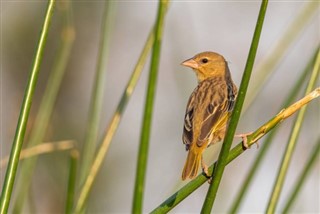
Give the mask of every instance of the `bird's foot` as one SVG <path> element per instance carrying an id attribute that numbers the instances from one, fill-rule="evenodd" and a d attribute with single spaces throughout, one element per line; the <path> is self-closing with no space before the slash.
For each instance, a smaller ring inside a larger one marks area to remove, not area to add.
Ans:
<path id="1" fill-rule="evenodd" d="M 239 137 L 242 138 L 243 143 L 242 143 L 244 148 L 247 149 L 249 148 L 249 146 L 247 142 L 248 140 L 247 141 L 247 136 L 252 134 L 254 132 L 248 132 L 250 133 L 239 134 L 235 135 L 235 137 Z M 258 146 L 256 147 L 259 148 L 259 146 L 258 142 L 256 142 L 254 143 Z"/>
<path id="2" fill-rule="evenodd" d="M 201 162 L 202 170 L 205 177 L 208 178 L 208 182 L 210 185 L 212 178 L 209 173 L 208 171 L 208 167 L 203 160 L 203 159 L 202 157 Z"/>

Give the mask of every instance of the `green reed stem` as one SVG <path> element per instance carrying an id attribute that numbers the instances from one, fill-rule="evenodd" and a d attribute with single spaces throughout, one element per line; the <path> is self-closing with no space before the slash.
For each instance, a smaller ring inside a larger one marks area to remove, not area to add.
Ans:
<path id="1" fill-rule="evenodd" d="M 235 105 L 234 109 L 231 116 L 230 123 L 227 130 L 225 139 L 224 139 L 217 163 L 217 166 L 213 174 L 213 178 L 211 183 L 204 202 L 201 212 L 204 213 L 210 213 L 212 209 L 220 183 L 227 161 L 229 153 L 231 147 L 235 132 L 240 116 L 245 97 L 249 83 L 252 71 L 259 42 L 260 37 L 267 8 L 268 4 L 268 0 L 263 0 L 261 4 L 259 15 L 257 21 L 256 26 L 251 45 L 246 65 L 242 79 L 237 99 Z"/>
<path id="2" fill-rule="evenodd" d="M 54 63 L 52 70 L 50 74 L 46 88 L 44 92 L 42 100 L 39 107 L 39 111 L 36 117 L 35 122 L 32 129 L 30 134 L 30 138 L 28 142 L 28 147 L 32 147 L 38 145 L 43 141 L 53 110 L 59 91 L 64 75 L 66 71 L 65 67 L 66 68 L 73 44 L 74 42 L 75 34 L 71 12 L 70 2 L 67 1 L 63 4 L 67 4 L 66 8 L 64 12 L 65 17 L 64 24 L 63 28 L 61 32 L 61 42 Z M 38 157 L 34 157 L 24 161 L 21 166 L 21 171 L 20 175 L 18 179 L 17 197 L 15 201 L 13 209 L 13 213 L 20 214 L 22 210 L 30 185 L 32 178 L 33 173 L 37 162 Z"/>
<path id="3" fill-rule="evenodd" d="M 8 167 L 7 168 L 4 182 L 0 200 L 0 213 L 3 214 L 7 213 L 14 184 L 17 169 L 21 150 L 24 138 L 29 114 L 36 85 L 38 77 L 40 64 L 41 64 L 42 60 L 43 53 L 46 42 L 49 27 L 50 23 L 52 17 L 55 0 L 50 0 L 47 9 L 44 22 L 42 28 L 42 30 L 39 41 L 31 72 L 28 81 L 25 93 L 20 112 L 19 118 L 13 143 L 10 155 Z"/>
<path id="4" fill-rule="evenodd" d="M 281 62 L 286 53 L 290 47 L 298 37 L 303 29 L 307 26 L 307 23 L 316 12 L 318 7 L 318 2 L 314 1 L 307 2 L 299 14 L 295 17 L 293 22 L 289 25 L 285 32 L 277 42 L 277 44 L 269 53 L 268 57 L 264 60 L 262 62 L 257 68 L 258 73 L 255 77 L 255 80 L 250 87 L 248 93 L 245 104 L 244 105 L 244 109 L 247 109 L 252 103 L 261 90 L 261 88 L 266 84 L 264 84 L 272 74 L 272 71 L 275 71 L 275 67 Z"/>
<path id="5" fill-rule="evenodd" d="M 91 100 L 89 114 L 88 126 L 86 130 L 85 142 L 82 151 L 81 167 L 80 176 L 80 185 L 82 185 L 88 173 L 94 157 L 96 149 L 96 145 L 98 140 L 99 126 L 101 115 L 100 115 L 102 107 L 105 82 L 106 73 L 107 69 L 107 62 L 110 43 L 110 38 L 111 30 L 113 25 L 115 12 L 115 6 L 116 2 L 112 1 L 105 1 L 105 5 L 104 12 L 101 29 L 101 36 L 100 40 L 98 58 L 96 71 Z"/>
<path id="6" fill-rule="evenodd" d="M 160 0 L 159 3 L 157 18 L 155 26 L 155 38 L 153 46 L 149 76 L 147 92 L 144 111 L 143 122 L 141 130 L 140 144 L 139 148 L 137 166 L 135 184 L 133 202 L 132 213 L 142 213 L 143 199 L 144 188 L 145 182 L 147 162 L 149 142 L 150 138 L 153 109 L 154 100 L 160 59 L 161 48 L 162 38 L 164 26 L 164 20 L 166 12 L 167 7 L 169 2 L 168 0 Z"/>
<path id="7" fill-rule="evenodd" d="M 75 196 L 76 179 L 77 173 L 77 167 L 79 159 L 79 153 L 76 149 L 72 149 L 69 154 L 70 158 L 69 173 L 68 185 L 66 201 L 65 213 L 68 214 L 72 214 L 73 205 Z"/>
<path id="8" fill-rule="evenodd" d="M 295 147 L 300 131 L 304 118 L 306 107 L 302 107 L 296 119 L 290 136 L 290 140 L 289 140 L 283 157 L 277 177 L 274 185 L 272 193 L 270 197 L 266 213 L 271 214 L 275 213 L 276 208 L 285 179 L 286 175 Z M 320 63 L 320 50 L 317 55 L 317 57 L 310 80 L 305 93 L 307 94 L 311 91 L 315 84 L 319 73 Z"/>
<path id="9" fill-rule="evenodd" d="M 95 158 L 88 174 L 80 191 L 78 200 L 77 201 L 75 209 L 75 213 L 78 213 L 82 211 L 87 200 L 89 194 L 91 190 L 92 186 L 101 167 L 110 145 L 112 139 L 117 129 L 124 111 L 131 96 L 133 92 L 141 74 L 143 68 L 145 64 L 153 43 L 154 41 L 154 29 L 152 29 L 146 42 L 141 54 L 124 91 L 107 129 L 102 143 L 99 148 L 95 156 Z"/>
<path id="10" fill-rule="evenodd" d="M 262 161 L 270 147 L 273 142 L 273 139 L 278 131 L 278 127 L 276 127 L 266 138 L 260 149 L 256 159 L 255 160 L 242 185 L 235 199 L 231 208 L 230 213 L 238 213 L 239 211 L 240 205 L 244 198 L 245 194 L 246 194 L 253 179 Z M 317 49 L 314 54 L 314 55 L 308 63 L 306 67 L 293 87 L 286 99 L 283 103 L 282 105 L 283 107 L 287 106 L 291 103 L 293 102 L 306 79 L 310 71 L 313 64 L 314 64 L 319 48 L 317 48 Z"/>
<path id="11" fill-rule="evenodd" d="M 318 139 L 318 141 L 315 147 L 312 151 L 312 153 L 303 170 L 299 177 L 287 202 L 282 212 L 280 213 L 289 213 L 290 208 L 291 208 L 294 203 L 296 198 L 302 187 L 305 182 L 306 179 L 311 171 L 312 168 L 316 162 L 317 159 L 320 151 L 320 139 Z"/>

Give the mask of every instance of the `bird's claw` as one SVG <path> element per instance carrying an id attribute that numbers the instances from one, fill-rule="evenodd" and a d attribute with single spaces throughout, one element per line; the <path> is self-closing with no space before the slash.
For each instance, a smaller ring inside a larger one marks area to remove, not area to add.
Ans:
<path id="1" fill-rule="evenodd" d="M 208 166 L 202 162 L 202 170 L 204 175 L 208 178 L 210 177 L 208 170 Z"/>
<path id="2" fill-rule="evenodd" d="M 235 137 L 241 137 L 243 142 L 242 144 L 245 149 L 251 148 L 250 147 L 248 144 L 247 136 L 252 134 L 254 132 L 248 132 L 250 133 L 240 134 L 235 135 Z M 258 142 L 253 142 L 257 145 L 257 150 L 259 147 L 259 146 Z"/>
<path id="3" fill-rule="evenodd" d="M 208 184 L 211 184 L 212 178 L 212 176 L 210 176 L 207 169 L 205 169 L 207 170 L 203 169 L 203 174 L 208 180 Z"/>
<path id="4" fill-rule="evenodd" d="M 210 177 L 207 182 L 209 183 L 207 184 L 211 184 L 212 180 L 212 177 Z"/>
<path id="5" fill-rule="evenodd" d="M 209 173 L 208 168 L 208 167 L 204 162 L 202 157 L 201 166 L 202 164 L 202 170 L 205 177 L 208 178 L 208 182 L 210 185 L 212 178 Z"/>

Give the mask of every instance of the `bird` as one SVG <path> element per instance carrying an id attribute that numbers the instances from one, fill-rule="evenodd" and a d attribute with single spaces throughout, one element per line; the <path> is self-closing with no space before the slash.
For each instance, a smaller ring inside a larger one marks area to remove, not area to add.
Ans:
<path id="1" fill-rule="evenodd" d="M 238 90 L 232 79 L 228 64 L 223 56 L 214 52 L 207 51 L 195 55 L 195 56 L 182 62 L 181 65 L 192 68 L 196 75 L 197 76 L 198 84 L 190 96 L 185 113 L 182 140 L 188 152 L 187 158 L 182 173 L 182 180 L 188 179 L 193 179 L 197 174 L 201 163 L 202 170 L 207 177 L 210 177 L 208 173 L 208 168 L 203 159 L 202 155 L 206 148 L 218 142 L 223 140 L 225 135 L 230 116 L 234 107 L 237 96 Z M 244 137 L 244 135 L 239 135 L 240 137 Z"/>

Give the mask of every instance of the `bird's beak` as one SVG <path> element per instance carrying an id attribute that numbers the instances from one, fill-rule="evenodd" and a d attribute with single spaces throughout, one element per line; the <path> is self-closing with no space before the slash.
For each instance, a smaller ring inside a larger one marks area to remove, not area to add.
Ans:
<path id="1" fill-rule="evenodd" d="M 193 58 L 189 59 L 181 63 L 181 65 L 189 67 L 194 69 L 198 69 L 199 68 L 199 64 L 193 59 L 191 59 Z"/>

